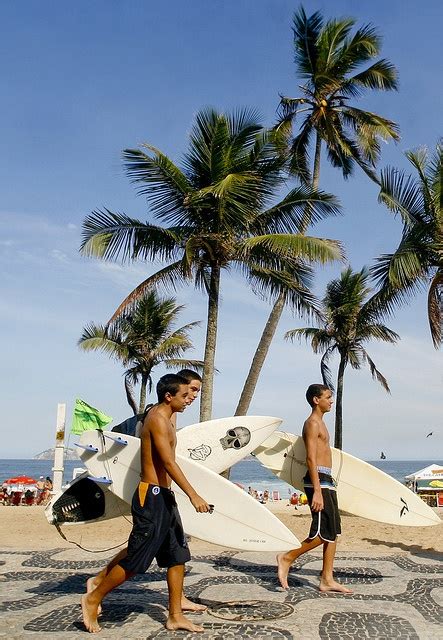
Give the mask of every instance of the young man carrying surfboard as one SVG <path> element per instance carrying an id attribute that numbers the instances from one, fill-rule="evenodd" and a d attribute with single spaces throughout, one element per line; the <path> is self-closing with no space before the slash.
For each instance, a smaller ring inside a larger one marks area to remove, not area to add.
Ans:
<path id="1" fill-rule="evenodd" d="M 324 414 L 331 410 L 333 402 L 332 392 L 327 386 L 320 384 L 314 384 L 309 386 L 306 392 L 306 398 L 312 409 L 311 413 L 304 424 L 302 434 L 306 449 L 306 462 L 308 470 L 304 478 L 305 492 L 311 509 L 312 521 L 309 535 L 302 543 L 301 547 L 288 552 L 277 555 L 278 577 L 281 585 L 284 589 L 288 589 L 288 575 L 290 567 L 299 556 L 323 544 L 323 563 L 319 588 L 321 592 L 337 592 L 347 594 L 353 592 L 336 581 L 333 576 L 333 566 L 335 555 L 337 538 L 341 533 L 341 525 L 335 487 L 332 477 L 332 456 L 327 428 L 323 418 Z"/>
<path id="2" fill-rule="evenodd" d="M 112 590 L 137 573 L 145 573 L 155 557 L 159 566 L 167 568 L 167 578 L 169 597 L 169 614 L 165 625 L 168 630 L 184 629 L 193 632 L 202 632 L 203 628 L 194 624 L 183 615 L 181 604 L 185 563 L 191 558 L 173 494 L 170 489 L 171 479 L 185 492 L 198 514 L 211 512 L 211 507 L 191 486 L 175 460 L 176 432 L 171 419 L 174 413 L 183 412 L 188 404 L 189 385 L 186 379 L 171 373 L 162 377 L 157 384 L 158 404 L 154 405 L 146 415 L 141 433 L 141 480 L 134 494 L 132 504 L 133 528 L 129 538 L 127 555 L 113 566 L 97 587 L 83 596 L 81 601 L 83 618 L 86 629 L 93 633 L 100 631 L 97 619 L 102 599 Z"/>
<path id="3" fill-rule="evenodd" d="M 190 406 L 194 400 L 198 397 L 201 389 L 202 379 L 199 374 L 189 369 L 181 369 L 176 375 L 180 376 L 186 380 L 188 384 L 187 406 Z M 95 576 L 88 579 L 86 584 L 87 594 L 95 589 L 101 582 L 116 564 L 126 557 L 128 549 L 125 547 L 116 555 L 100 573 Z M 206 610 L 206 606 L 190 601 L 182 592 L 181 605 L 183 611 L 196 612 L 200 612 Z M 177 413 L 174 413 L 171 418 L 172 425 L 176 426 L 177 417 Z M 133 416 L 134 423 L 133 428 L 135 434 L 136 424 L 139 416 Z M 141 418 L 142 426 L 146 411 Z M 145 410 L 147 411 L 154 405 L 151 405 Z"/>

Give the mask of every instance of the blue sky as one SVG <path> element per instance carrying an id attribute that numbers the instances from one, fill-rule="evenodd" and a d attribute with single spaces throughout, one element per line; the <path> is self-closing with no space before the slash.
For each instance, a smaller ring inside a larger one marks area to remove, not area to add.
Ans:
<path id="1" fill-rule="evenodd" d="M 0 457 L 29 457 L 53 444 L 57 403 L 66 401 L 68 428 L 76 395 L 120 421 L 130 415 L 123 391 L 122 368 L 104 355 L 81 353 L 76 344 L 85 323 L 106 321 L 123 297 L 156 266 L 139 264 L 129 267 L 82 258 L 79 254 L 82 221 L 93 209 L 104 206 L 143 219 L 150 219 L 144 200 L 137 198 L 121 167 L 121 149 L 149 141 L 180 163 L 195 112 L 209 104 L 223 111 L 243 106 L 258 108 L 266 125 L 274 122 L 279 93 L 297 95 L 297 80 L 293 63 L 291 21 L 298 3 L 281 0 L 193 0 L 189 2 L 108 1 L 46 2 L 20 1 L 0 4 L 2 31 L 0 63 L 3 89 L 0 122 L 3 152 L 0 156 L 1 195 L 0 206 L 1 321 L 3 330 L 1 451 Z M 442 459 L 441 393 L 443 378 L 441 354 L 432 348 L 426 318 L 426 295 L 419 295 L 387 324 L 403 337 L 398 346 L 370 345 L 367 349 L 390 383 L 392 393 L 389 397 L 365 370 L 345 373 L 344 449 L 362 458 L 375 459 L 383 448 L 391 458 Z M 373 22 L 384 37 L 382 54 L 399 67 L 400 91 L 366 96 L 358 104 L 399 122 L 402 142 L 383 147 L 382 163 L 406 167 L 403 151 L 423 145 L 433 148 L 441 132 L 441 3 L 434 0 L 419 5 L 413 0 L 377 0 L 370 3 L 305 1 L 307 13 L 320 9 L 326 17 L 354 16 L 359 24 Z M 230 273 L 223 277 L 213 417 L 232 415 L 270 307 L 247 290 L 240 278 Z M 343 203 L 344 215 L 317 225 L 314 234 L 343 240 L 351 267 L 359 269 L 381 253 L 394 250 L 402 228 L 377 201 L 377 189 L 361 174 L 344 183 L 340 173 L 323 164 L 321 182 L 323 189 L 335 193 Z M 282 416 L 286 430 L 298 433 L 308 411 L 303 392 L 309 383 L 320 380 L 318 359 L 307 346 L 284 342 L 283 332 L 306 324 L 286 311 L 257 388 L 250 413 Z M 177 292 L 178 301 L 187 305 L 179 324 L 206 318 L 206 300 L 190 287 Z M 340 264 L 319 270 L 315 293 L 322 295 L 326 282 L 340 274 Z M 193 332 L 194 357 L 203 357 L 203 327 Z M 195 407 L 179 419 L 182 425 L 199 420 Z M 333 415 L 327 417 L 332 433 Z M 158 369 L 155 380 L 165 371 Z"/>

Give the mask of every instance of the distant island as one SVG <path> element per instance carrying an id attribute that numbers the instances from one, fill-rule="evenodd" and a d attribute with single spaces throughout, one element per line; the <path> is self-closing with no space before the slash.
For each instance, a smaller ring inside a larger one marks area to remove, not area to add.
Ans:
<path id="1" fill-rule="evenodd" d="M 50 448 L 38 454 L 33 457 L 34 460 L 53 460 L 54 458 L 55 448 Z M 79 456 L 75 450 L 71 448 L 65 448 L 64 459 L 67 460 L 78 460 Z"/>

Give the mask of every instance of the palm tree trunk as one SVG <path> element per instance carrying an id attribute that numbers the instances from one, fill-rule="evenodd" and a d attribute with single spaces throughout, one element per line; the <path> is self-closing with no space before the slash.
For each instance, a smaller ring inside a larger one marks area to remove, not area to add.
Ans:
<path id="1" fill-rule="evenodd" d="M 200 421 L 210 420 L 212 416 L 212 411 L 213 389 L 215 365 L 215 359 L 217 330 L 220 277 L 220 267 L 217 265 L 212 267 L 208 295 L 208 305 L 207 328 L 204 359 L 203 379 L 202 384 L 200 410 Z"/>
<path id="2" fill-rule="evenodd" d="M 246 415 L 248 411 L 261 371 L 284 308 L 285 302 L 285 294 L 281 293 L 276 301 L 268 319 L 258 345 L 247 377 L 235 412 L 235 416 Z"/>
<path id="3" fill-rule="evenodd" d="M 145 408 L 146 404 L 146 391 L 148 379 L 148 375 L 146 374 L 142 374 L 141 380 L 141 384 L 139 402 L 139 413 L 144 413 Z"/>
<path id="4" fill-rule="evenodd" d="M 342 421 L 343 395 L 343 389 L 344 373 L 346 366 L 346 360 L 344 356 L 341 356 L 339 365 L 337 381 L 336 402 L 335 425 L 335 435 L 334 446 L 338 449 L 342 450 L 342 431 L 343 425 Z"/>
<path id="5" fill-rule="evenodd" d="M 316 191 L 318 190 L 320 175 L 321 146 L 321 138 L 319 132 L 317 132 L 316 141 L 314 161 L 313 174 L 312 185 L 312 189 Z"/>

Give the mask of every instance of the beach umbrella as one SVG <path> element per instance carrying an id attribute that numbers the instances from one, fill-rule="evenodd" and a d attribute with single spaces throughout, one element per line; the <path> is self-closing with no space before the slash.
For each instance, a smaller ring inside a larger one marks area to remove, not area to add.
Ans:
<path id="1" fill-rule="evenodd" d="M 415 480 L 429 478 L 443 478 L 443 469 L 442 465 L 432 464 L 428 466 L 413 473 L 406 476 L 405 477 L 406 480 Z"/>
<path id="2" fill-rule="evenodd" d="M 1 483 L 10 487 L 14 491 L 22 491 L 26 488 L 35 488 L 37 485 L 37 481 L 33 478 L 29 476 L 24 475 L 20 475 L 15 477 L 10 478 Z"/>
<path id="3" fill-rule="evenodd" d="M 3 484 L 17 484 L 30 485 L 38 483 L 35 479 L 29 476 L 23 475 L 18 475 L 20 476 L 13 477 L 8 479 L 3 482 Z"/>

